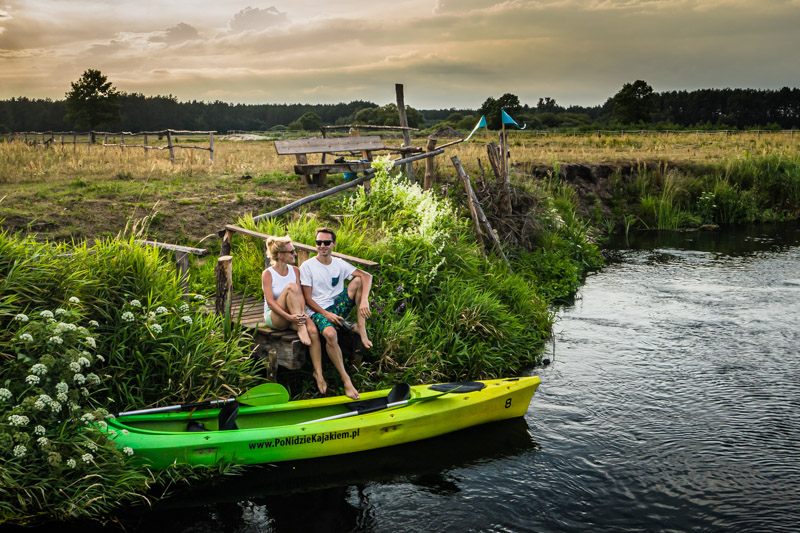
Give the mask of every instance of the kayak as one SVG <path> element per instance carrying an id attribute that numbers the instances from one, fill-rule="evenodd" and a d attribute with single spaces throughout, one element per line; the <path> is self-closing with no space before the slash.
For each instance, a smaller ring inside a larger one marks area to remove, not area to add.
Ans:
<path id="1" fill-rule="evenodd" d="M 540 381 L 537 376 L 457 383 L 409 386 L 403 383 L 392 389 L 363 393 L 359 402 L 343 396 L 293 401 L 281 401 L 265 405 L 242 405 L 233 401 L 220 408 L 207 408 L 181 412 L 162 412 L 147 414 L 123 414 L 108 420 L 103 429 L 118 447 L 133 455 L 140 462 L 154 468 L 163 468 L 172 464 L 209 465 L 225 462 L 246 465 L 305 459 L 358 452 L 421 440 L 485 423 L 524 416 Z"/>

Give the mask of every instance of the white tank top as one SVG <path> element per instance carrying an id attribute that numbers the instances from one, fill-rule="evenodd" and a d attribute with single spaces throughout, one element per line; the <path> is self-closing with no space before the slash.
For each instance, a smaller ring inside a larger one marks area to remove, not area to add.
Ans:
<path id="1" fill-rule="evenodd" d="M 272 279 L 272 288 L 274 299 L 277 300 L 279 296 L 288 284 L 297 282 L 296 272 L 293 267 L 289 266 L 286 276 L 282 276 L 275 271 L 273 267 L 269 267 L 267 270 L 271 273 Z"/>

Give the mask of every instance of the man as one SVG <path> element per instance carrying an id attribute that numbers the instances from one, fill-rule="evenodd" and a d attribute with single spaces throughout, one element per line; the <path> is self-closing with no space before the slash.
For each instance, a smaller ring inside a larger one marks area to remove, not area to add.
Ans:
<path id="1" fill-rule="evenodd" d="M 357 307 L 357 317 L 354 331 L 358 333 L 365 348 L 371 348 L 372 344 L 367 335 L 365 323 L 371 315 L 369 296 L 372 280 L 371 274 L 356 268 L 349 263 L 332 255 L 336 242 L 336 232 L 326 227 L 317 229 L 315 237 L 317 255 L 303 263 L 300 268 L 300 280 L 305 299 L 307 313 L 316 325 L 323 337 L 328 355 L 339 373 L 343 382 L 346 395 L 354 400 L 360 397 L 344 367 L 342 352 L 338 342 L 338 335 L 335 326 L 347 326 L 345 319 L 354 307 Z M 312 364 L 314 368 L 314 376 L 321 394 L 327 394 L 327 385 L 322 373 L 321 355 L 312 354 Z M 346 289 L 343 281 L 352 278 Z"/>

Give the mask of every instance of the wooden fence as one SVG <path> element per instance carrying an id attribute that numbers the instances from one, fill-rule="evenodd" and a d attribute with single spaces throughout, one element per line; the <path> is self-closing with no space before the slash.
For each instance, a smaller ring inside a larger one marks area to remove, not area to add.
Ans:
<path id="1" fill-rule="evenodd" d="M 146 152 L 150 150 L 169 150 L 170 158 L 174 161 L 176 148 L 202 150 L 210 151 L 210 162 L 214 162 L 214 135 L 217 131 L 206 131 L 174 130 L 168 129 L 157 131 L 149 131 L 133 133 L 129 132 L 106 132 L 100 131 L 78 132 L 16 132 L 8 135 L 8 140 L 23 142 L 32 146 L 52 146 L 58 144 L 62 146 L 72 144 L 74 148 L 80 144 L 84 144 L 90 149 L 98 144 L 97 139 L 102 138 L 103 142 L 98 146 L 110 147 L 142 149 Z M 177 135 L 198 135 L 209 136 L 208 146 L 187 145 L 177 144 Z M 154 136 L 160 140 L 166 138 L 166 144 L 158 145 L 151 143 Z"/>

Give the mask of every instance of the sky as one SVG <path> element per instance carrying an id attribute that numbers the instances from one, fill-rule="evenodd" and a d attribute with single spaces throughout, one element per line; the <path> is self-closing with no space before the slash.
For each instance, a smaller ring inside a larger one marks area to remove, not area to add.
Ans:
<path id="1" fill-rule="evenodd" d="M 419 109 L 478 108 L 488 98 L 511 92 L 533 107 L 543 97 L 555 98 L 559 105 L 600 106 L 626 83 L 643 79 L 657 91 L 730 88 L 775 89 L 800 86 L 800 0 L 371 0 L 213 0 L 0 0 L 0 99 L 19 97 L 61 99 L 86 69 L 99 69 L 119 90 L 152 96 L 171 94 L 181 101 L 193 100 L 250 103 L 332 103 L 368 100 L 381 105 L 395 101 L 395 83 L 404 83 L 405 103 Z"/>

